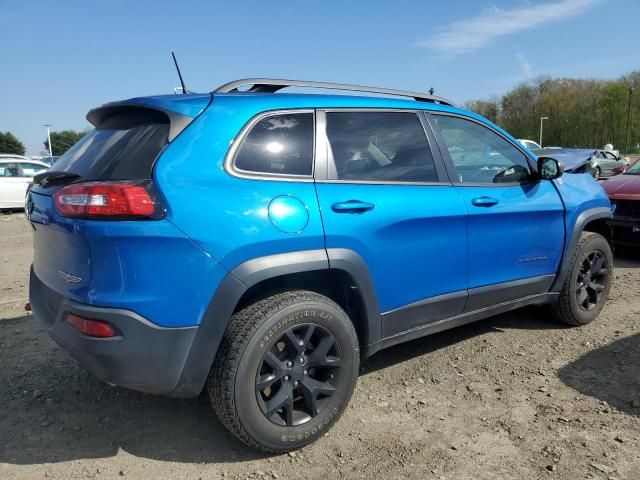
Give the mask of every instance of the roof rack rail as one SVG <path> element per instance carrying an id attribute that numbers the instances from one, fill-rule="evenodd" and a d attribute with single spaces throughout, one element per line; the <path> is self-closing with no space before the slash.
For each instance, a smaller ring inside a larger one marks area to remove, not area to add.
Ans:
<path id="1" fill-rule="evenodd" d="M 295 80 L 263 78 L 248 78 L 233 81 L 225 84 L 217 88 L 213 93 L 229 93 L 240 92 L 239 88 L 249 86 L 249 88 L 243 92 L 256 93 L 274 93 L 282 89 L 289 87 L 300 87 L 352 91 L 407 97 L 412 98 L 418 101 L 422 101 L 451 106 L 456 106 L 454 103 L 444 98 L 423 93 L 408 91 L 348 84 Z"/>

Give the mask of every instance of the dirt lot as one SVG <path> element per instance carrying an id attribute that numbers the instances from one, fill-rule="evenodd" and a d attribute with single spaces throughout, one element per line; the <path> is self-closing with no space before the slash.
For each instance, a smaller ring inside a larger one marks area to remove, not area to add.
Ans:
<path id="1" fill-rule="evenodd" d="M 348 411 L 324 439 L 296 453 L 271 457 L 255 454 L 233 439 L 221 426 L 204 400 L 178 400 L 154 397 L 103 385 L 86 373 L 41 331 L 35 318 L 23 315 L 22 308 L 27 298 L 28 268 L 32 251 L 30 229 L 22 215 L 0 215 L 0 479 L 29 478 L 184 478 L 193 479 L 248 478 L 290 479 L 301 478 L 390 478 L 441 479 L 491 478 L 640 479 L 640 258 L 617 257 L 614 285 L 609 303 L 596 323 L 579 329 L 564 328 L 548 321 L 545 309 L 531 308 L 507 314 L 384 351 L 364 363 L 361 378 Z"/>

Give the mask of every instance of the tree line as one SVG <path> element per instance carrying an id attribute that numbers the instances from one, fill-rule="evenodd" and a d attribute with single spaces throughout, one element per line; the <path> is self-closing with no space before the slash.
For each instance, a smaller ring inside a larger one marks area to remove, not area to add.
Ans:
<path id="1" fill-rule="evenodd" d="M 614 80 L 599 80 L 541 77 L 533 81 L 520 84 L 501 97 L 466 102 L 465 107 L 487 118 L 500 126 L 516 137 L 539 141 L 540 117 L 549 117 L 544 121 L 543 136 L 543 146 L 556 146 L 578 148 L 601 148 L 609 142 L 623 153 L 635 153 L 640 151 L 640 69 Z"/>
<path id="2" fill-rule="evenodd" d="M 62 131 L 54 131 L 50 132 L 52 152 L 54 157 L 62 155 L 83 136 L 86 132 L 79 132 L 72 130 L 64 130 Z M 24 145 L 21 140 L 11 133 L 12 132 L 0 132 L 0 154 L 5 154 L 24 155 L 26 150 Z M 46 152 L 49 153 L 49 143 L 46 137 L 43 143 Z"/>
<path id="3" fill-rule="evenodd" d="M 601 148 L 609 142 L 623 153 L 640 153 L 640 69 L 614 80 L 601 80 L 541 77 L 533 81 L 520 84 L 501 97 L 466 102 L 465 107 L 487 118 L 500 126 L 516 137 L 535 140 L 539 139 L 540 118 L 545 116 L 543 142 L 544 146 L 556 146 L 580 148 Z M 51 132 L 52 151 L 54 156 L 62 155 L 86 133 L 72 130 Z M 24 155 L 25 148 L 22 142 L 10 132 L 0 132 L 0 153 Z M 50 150 L 46 138 L 43 143 L 46 151 Z"/>

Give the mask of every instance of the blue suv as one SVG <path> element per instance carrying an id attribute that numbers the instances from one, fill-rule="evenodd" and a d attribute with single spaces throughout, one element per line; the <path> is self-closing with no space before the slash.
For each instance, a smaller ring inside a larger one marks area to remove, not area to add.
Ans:
<path id="1" fill-rule="evenodd" d="M 590 175 L 566 174 L 554 158 L 537 158 L 496 125 L 439 97 L 419 93 L 349 85 L 269 79 L 249 79 L 228 83 L 211 93 L 145 97 L 109 103 L 90 111 L 86 117 L 96 127 L 35 180 L 26 198 L 26 214 L 33 229 L 35 249 L 30 284 L 31 308 L 53 338 L 95 376 L 110 384 L 161 395 L 192 398 L 205 390 L 224 426 L 247 445 L 269 452 L 291 451 L 319 438 L 338 420 L 353 393 L 361 359 L 393 345 L 531 304 L 547 304 L 555 318 L 573 326 L 592 322 L 603 307 L 611 284 L 612 258 L 608 220 L 612 217 L 607 196 Z M 290 86 L 334 90 L 328 95 L 277 92 Z M 338 93 L 342 91 L 369 92 L 368 96 Z"/>

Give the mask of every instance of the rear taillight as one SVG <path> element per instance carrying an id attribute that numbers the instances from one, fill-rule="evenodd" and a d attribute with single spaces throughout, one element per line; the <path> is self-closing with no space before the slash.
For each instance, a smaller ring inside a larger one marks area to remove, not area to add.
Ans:
<path id="1" fill-rule="evenodd" d="M 77 183 L 66 186 L 59 190 L 54 195 L 55 206 L 59 214 L 66 217 L 104 219 L 155 219 L 160 218 L 165 214 L 162 204 L 152 182 L 148 180 L 142 181 L 112 181 Z"/>
<path id="2" fill-rule="evenodd" d="M 69 314 L 66 321 L 82 333 L 89 336 L 104 338 L 109 338 L 118 336 L 116 329 L 106 322 L 82 317 L 74 314 Z"/>

